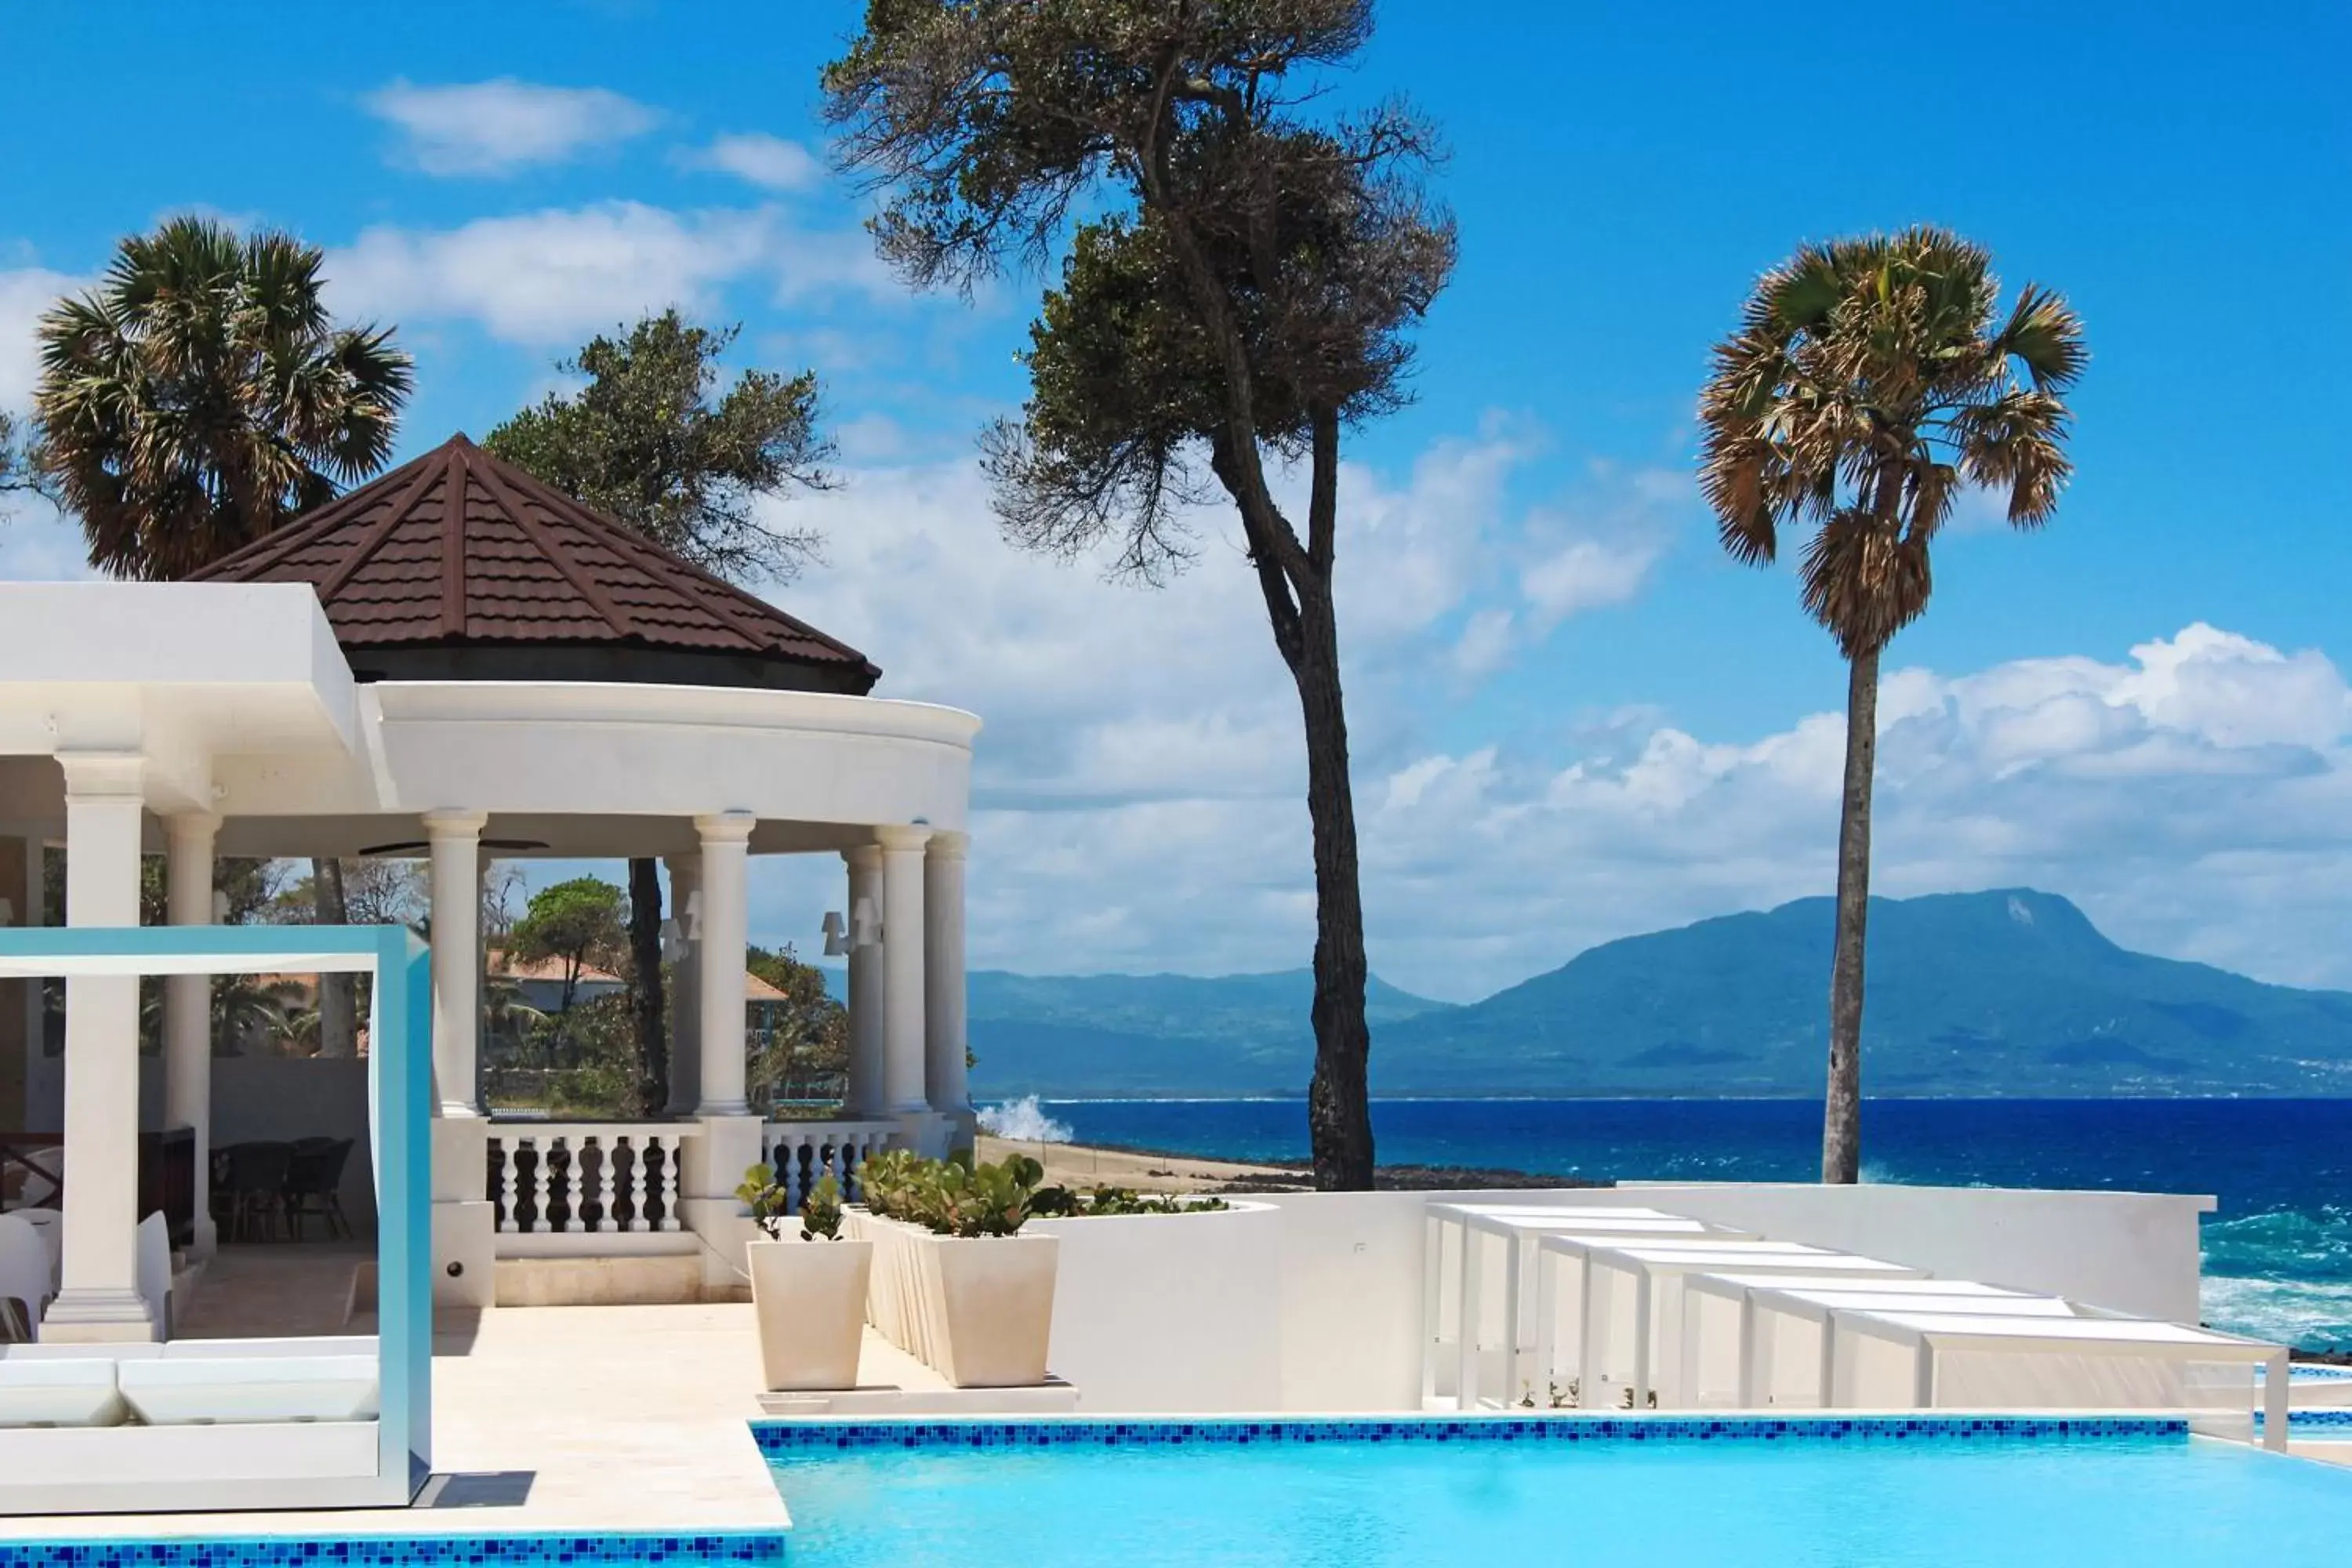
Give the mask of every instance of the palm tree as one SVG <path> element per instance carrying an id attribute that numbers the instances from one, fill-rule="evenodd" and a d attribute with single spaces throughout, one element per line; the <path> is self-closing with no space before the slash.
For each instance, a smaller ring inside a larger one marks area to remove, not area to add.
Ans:
<path id="1" fill-rule="evenodd" d="M 1806 247 L 1762 278 L 1746 305 L 1739 330 L 1717 346 L 1699 410 L 1704 431 L 1701 483 L 1727 552 L 1748 564 L 1774 561 L 1781 526 L 1811 525 L 1800 572 L 1803 607 L 1835 637 L 1850 667 L 1832 970 L 1822 1180 L 1852 1184 L 1859 1174 L 1860 1047 L 1879 656 L 1894 635 L 1925 612 L 1931 591 L 1929 545 L 1962 491 L 1972 485 L 2005 494 L 2009 523 L 2032 530 L 2050 519 L 2072 467 L 2063 450 L 2072 416 L 2063 397 L 2087 363 L 2080 321 L 2060 296 L 2029 283 L 2002 319 L 1989 253 L 1944 229 L 1927 226 Z"/>
<path id="2" fill-rule="evenodd" d="M 323 302 L 322 252 L 282 232 L 240 234 L 210 218 L 170 219 L 152 235 L 126 237 L 98 289 L 60 301 L 40 318 L 37 464 L 61 506 L 81 518 L 91 565 L 114 576 L 168 581 L 186 576 L 372 475 L 385 464 L 413 379 L 411 357 L 393 346 L 390 328 L 336 326 Z M 353 976 L 323 977 L 321 1035 L 330 1054 L 353 1053 L 357 1007 Z M 316 916 L 322 924 L 346 922 L 339 862 L 313 860 Z"/>
<path id="3" fill-rule="evenodd" d="M 380 469 L 390 455 L 399 411 L 412 385 L 411 359 L 392 345 L 390 329 L 336 326 L 322 300 L 322 252 L 280 232 L 242 236 L 212 219 L 183 217 L 124 240 L 98 289 L 60 301 L 39 320 L 38 465 L 63 505 L 82 519 L 92 565 L 115 576 L 168 580 L 185 576 Z"/>

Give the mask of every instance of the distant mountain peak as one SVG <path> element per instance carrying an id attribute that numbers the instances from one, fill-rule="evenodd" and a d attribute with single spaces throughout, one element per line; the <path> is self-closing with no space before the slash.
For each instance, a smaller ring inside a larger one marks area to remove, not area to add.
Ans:
<path id="1" fill-rule="evenodd" d="M 2264 984 L 2217 969 L 2120 949 L 2065 897 L 2029 887 L 1872 900 L 1863 1060 L 1865 1090 L 1882 1094 L 2352 1094 L 2352 995 Z M 1373 981 L 1368 989 L 1374 1092 L 1392 1094 L 1704 1094 L 1818 1096 L 1822 1088 L 1833 900 L 1819 896 L 1600 943 L 1559 966 L 1465 1007 L 1434 1003 Z M 1312 1072 L 1311 974 L 1300 970 L 1237 977 L 1095 976 L 1075 981 L 975 972 L 971 980 L 975 1083 L 985 1094 L 1298 1094 Z"/>

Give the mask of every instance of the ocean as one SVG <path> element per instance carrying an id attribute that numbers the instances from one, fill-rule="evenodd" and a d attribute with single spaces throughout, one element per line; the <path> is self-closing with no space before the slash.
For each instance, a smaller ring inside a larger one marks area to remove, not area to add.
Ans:
<path id="1" fill-rule="evenodd" d="M 2314 1349 L 2352 1352 L 2352 1100 L 1876 1100 L 1864 1105 L 1864 1180 L 1925 1184 L 2029 1186 L 2211 1193 L 2221 1207 L 2204 1221 L 2205 1318 L 2217 1327 Z M 1821 1108 L 1816 1101 L 1725 1100 L 1376 1100 L 1373 1113 L 1379 1157 L 1385 1163 L 1471 1166 L 1609 1179 L 1813 1180 L 1818 1174 Z M 1305 1159 L 1308 1136 L 1301 1100 L 1118 1100 L 1024 1101 L 1004 1109 L 1013 1131 L 1245 1161 Z"/>

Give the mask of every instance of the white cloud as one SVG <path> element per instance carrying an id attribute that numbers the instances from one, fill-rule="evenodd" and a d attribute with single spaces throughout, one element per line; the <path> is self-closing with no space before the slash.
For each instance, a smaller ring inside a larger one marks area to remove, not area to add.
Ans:
<path id="1" fill-rule="evenodd" d="M 1213 506 L 1194 516 L 1202 552 L 1193 568 L 1160 591 L 1105 583 L 1090 563 L 1065 564 L 1013 551 L 997 537 L 983 484 L 968 459 L 929 466 L 852 467 L 841 489 L 788 502 L 794 520 L 826 533 L 830 561 L 777 595 L 788 608 L 866 650 L 885 670 L 880 694 L 958 703 L 983 715 L 975 786 L 974 963 L 1025 968 L 1261 969 L 1303 963 L 1312 927 L 1297 696 L 1276 654 L 1229 510 Z M 1399 477 L 1349 463 L 1341 479 L 1340 609 L 1352 741 L 1364 810 L 1395 791 L 1382 774 L 1426 755 L 1417 733 L 1435 709 L 1423 696 L 1461 634 L 1510 588 L 1512 557 L 1529 525 L 1509 509 L 1507 479 L 1532 446 L 1504 430 L 1436 444 Z M 817 910 L 840 901 L 833 866 L 769 868 L 760 888 L 762 928 L 780 937 L 811 930 Z"/>
<path id="2" fill-rule="evenodd" d="M 848 289 L 895 301 L 900 293 L 874 259 L 862 236 L 801 232 L 771 207 L 679 213 L 635 202 L 616 202 L 482 219 L 446 231 L 373 226 L 328 258 L 330 288 L 340 313 L 387 320 L 468 319 L 503 340 L 537 346 L 565 345 L 646 312 L 675 304 L 699 313 L 716 310 L 722 289 L 741 279 L 772 278 L 778 295 L 794 299 Z"/>
<path id="3" fill-rule="evenodd" d="M 0 408 L 20 416 L 30 407 L 37 378 L 37 360 L 35 332 L 37 319 L 62 296 L 87 288 L 89 280 L 37 267 L 0 271 Z"/>
<path id="4" fill-rule="evenodd" d="M 824 169 L 821 161 L 800 143 L 762 132 L 720 134 L 708 147 L 683 151 L 679 159 L 687 167 L 716 170 L 772 192 L 796 192 L 812 188 L 823 179 Z"/>
<path id="5" fill-rule="evenodd" d="M 403 132 L 402 159 L 425 173 L 437 175 L 503 176 L 530 166 L 561 163 L 582 152 L 626 141 L 651 130 L 661 119 L 655 110 L 605 89 L 553 87 L 504 78 L 474 83 L 424 87 L 398 79 L 365 99 L 369 110 Z"/>
<path id="6" fill-rule="evenodd" d="M 1624 603 L 1636 594 L 1659 554 L 1654 543 L 1614 545 L 1591 538 L 1574 540 L 1529 567 L 1522 578 L 1526 598 L 1550 622 L 1583 610 Z"/>
<path id="7" fill-rule="evenodd" d="M 1034 970 L 1243 971 L 1303 964 L 1313 940 L 1313 902 L 1297 703 L 1230 527 L 1204 513 L 1202 561 L 1165 591 L 1138 591 L 1003 546 L 971 464 L 853 470 L 844 489 L 790 504 L 831 536 L 833 562 L 780 595 L 788 607 L 865 648 L 886 669 L 882 693 L 968 705 L 987 721 L 978 749 L 971 937 L 974 963 Z M 1497 619 L 1536 616 L 1517 563 L 1554 556 L 1549 513 L 1513 515 L 1504 498 L 1509 441 L 1495 437 L 1437 447 L 1401 479 L 1351 467 L 1343 488 L 1342 620 L 1370 940 L 1374 968 L 1391 981 L 1449 998 L 1480 996 L 1613 937 L 1831 890 L 1843 734 L 1835 693 L 1761 739 L 1725 742 L 1637 707 L 1567 733 L 1497 732 L 1445 749 L 1431 744 L 1430 668 L 1475 675 Z M 2016 660 L 1975 671 L 1891 670 L 1883 697 L 1874 886 L 1889 896 L 2022 883 L 2071 896 L 2118 942 L 2296 984 L 2352 984 L 2352 965 L 2335 939 L 2352 868 L 2352 694 L 2331 660 L 2198 625 L 2108 658 Z M 837 867 L 815 862 L 767 873 L 760 895 L 763 926 L 800 935 L 839 900 Z"/>

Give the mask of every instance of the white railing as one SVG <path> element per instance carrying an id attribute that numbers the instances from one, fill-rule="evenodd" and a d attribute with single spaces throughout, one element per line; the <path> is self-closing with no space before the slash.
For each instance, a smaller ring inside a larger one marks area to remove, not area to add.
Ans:
<path id="1" fill-rule="evenodd" d="M 682 1229 L 678 1210 L 679 1172 L 683 1143 L 698 1131 L 688 1123 L 498 1123 L 490 1130 L 488 1178 L 499 1235 L 604 1235 L 676 1233 Z M 592 1243 L 580 1250 L 597 1251 Z"/>
<path id="2" fill-rule="evenodd" d="M 898 1122 L 888 1121 L 786 1121 L 765 1123 L 762 1131 L 762 1154 L 789 1196 L 789 1212 L 797 1213 L 806 1194 L 824 1175 L 832 1174 L 842 1187 L 845 1198 L 853 1200 L 862 1195 L 857 1173 L 868 1157 L 902 1141 L 903 1130 Z"/>

